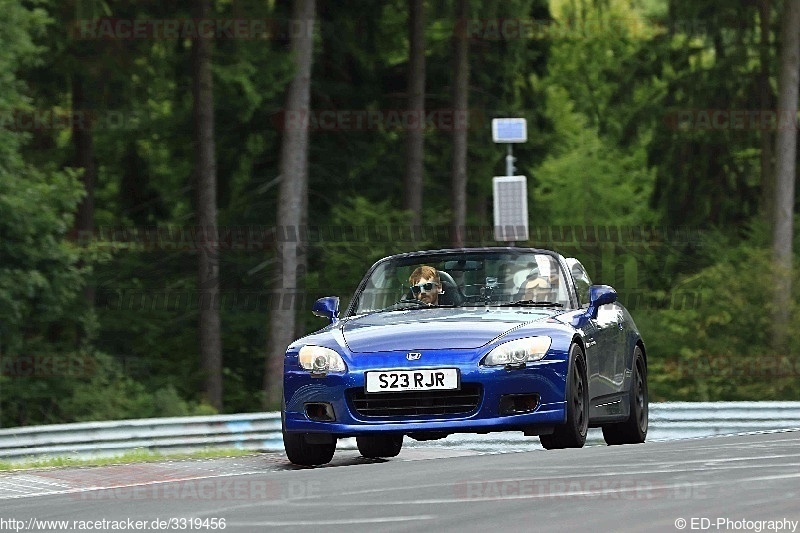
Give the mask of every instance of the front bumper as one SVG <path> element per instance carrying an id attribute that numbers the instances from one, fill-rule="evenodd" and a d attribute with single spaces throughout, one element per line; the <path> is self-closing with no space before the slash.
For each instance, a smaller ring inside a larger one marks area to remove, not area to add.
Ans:
<path id="1" fill-rule="evenodd" d="M 382 355 L 380 367 L 365 365 L 361 367 L 349 361 L 349 372 L 312 378 L 308 372 L 297 367 L 291 357 L 287 356 L 284 384 L 285 414 L 284 427 L 287 432 L 322 433 L 343 437 L 386 432 L 410 434 L 429 433 L 479 433 L 514 430 L 531 431 L 564 423 L 566 419 L 565 395 L 567 364 L 565 359 L 551 356 L 520 369 L 508 370 L 503 367 L 480 367 L 476 362 L 455 364 L 450 363 L 461 358 L 429 358 L 426 365 L 410 366 L 403 353 L 393 356 Z M 380 416 L 365 416 L 355 409 L 349 390 L 363 390 L 365 385 L 364 371 L 424 368 L 453 368 L 459 368 L 462 387 L 470 383 L 480 385 L 481 393 L 475 408 L 468 413 Z M 517 414 L 502 414 L 501 399 L 505 395 L 537 395 L 538 403 L 532 411 Z M 305 412 L 308 403 L 326 403 L 332 407 L 335 419 L 331 421 L 311 420 Z"/>

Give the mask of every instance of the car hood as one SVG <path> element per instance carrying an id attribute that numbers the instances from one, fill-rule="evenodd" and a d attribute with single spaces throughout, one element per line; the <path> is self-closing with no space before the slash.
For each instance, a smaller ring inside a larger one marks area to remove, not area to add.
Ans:
<path id="1" fill-rule="evenodd" d="M 478 308 L 474 309 L 429 309 L 383 312 L 354 317 L 343 321 L 341 328 L 346 344 L 352 352 L 359 353 L 401 350 L 473 349 L 485 345 L 497 337 L 523 325 L 544 320 L 561 312 L 548 309 L 519 309 Z"/>

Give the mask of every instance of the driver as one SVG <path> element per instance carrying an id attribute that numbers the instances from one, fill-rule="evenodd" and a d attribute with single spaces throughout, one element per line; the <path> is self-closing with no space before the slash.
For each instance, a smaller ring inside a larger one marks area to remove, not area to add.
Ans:
<path id="1" fill-rule="evenodd" d="M 416 268 L 412 273 L 409 278 L 412 293 L 415 298 L 429 305 L 438 305 L 439 294 L 443 294 L 442 286 L 439 274 L 435 268 L 425 265 Z"/>

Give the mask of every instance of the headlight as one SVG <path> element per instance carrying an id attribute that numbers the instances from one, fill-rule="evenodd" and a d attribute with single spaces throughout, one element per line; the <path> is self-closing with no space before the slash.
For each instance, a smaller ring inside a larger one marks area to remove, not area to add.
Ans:
<path id="1" fill-rule="evenodd" d="M 520 339 L 504 343 L 491 350 L 483 360 L 483 365 L 487 366 L 512 365 L 523 365 L 527 362 L 537 361 L 543 358 L 551 344 L 551 337 L 539 336 Z"/>
<path id="2" fill-rule="evenodd" d="M 346 371 L 346 366 L 340 355 L 334 350 L 320 346 L 306 345 L 301 348 L 298 355 L 299 363 L 301 367 L 316 374 L 323 374 L 330 371 L 339 372 Z"/>

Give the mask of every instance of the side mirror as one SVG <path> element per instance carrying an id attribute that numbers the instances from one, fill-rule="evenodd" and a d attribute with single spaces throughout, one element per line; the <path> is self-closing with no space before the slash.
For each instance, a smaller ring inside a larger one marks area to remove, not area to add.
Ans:
<path id="1" fill-rule="evenodd" d="M 586 313 L 590 318 L 597 319 L 598 308 L 603 305 L 609 304 L 617 301 L 618 296 L 615 290 L 611 287 L 607 285 L 592 285 L 589 289 L 589 295 L 590 303 Z"/>
<path id="2" fill-rule="evenodd" d="M 339 318 L 339 297 L 333 296 L 325 297 L 319 299 L 313 304 L 312 311 L 315 316 L 321 317 L 329 319 L 331 324 L 337 322 Z"/>

